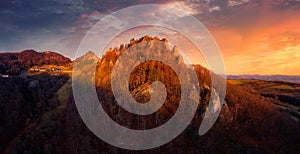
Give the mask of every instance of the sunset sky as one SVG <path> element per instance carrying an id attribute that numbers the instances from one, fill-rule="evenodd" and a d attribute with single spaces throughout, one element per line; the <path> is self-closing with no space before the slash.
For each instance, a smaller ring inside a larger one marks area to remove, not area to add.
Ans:
<path id="1" fill-rule="evenodd" d="M 57 0 L 50 1 L 44 0 L 11 0 L 11 1 L 0 1 L 0 52 L 21 51 L 25 49 L 33 49 L 39 51 L 47 51 L 49 50 L 58 52 L 73 59 L 79 44 L 87 31 L 105 15 L 126 7 L 139 4 L 164 4 L 168 6 L 181 9 L 186 12 L 185 16 L 192 15 L 201 21 L 208 29 L 214 37 L 221 50 L 224 60 L 227 74 L 275 74 L 296 75 L 300 75 L 300 0 L 195 0 L 180 1 L 168 0 L 159 0 L 154 2 L 149 0 L 140 0 L 136 1 L 126 0 L 63 0 L 65 1 Z"/>

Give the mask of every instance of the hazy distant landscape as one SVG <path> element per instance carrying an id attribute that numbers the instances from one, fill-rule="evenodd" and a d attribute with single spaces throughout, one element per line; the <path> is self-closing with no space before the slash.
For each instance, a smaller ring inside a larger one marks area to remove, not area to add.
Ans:
<path id="1" fill-rule="evenodd" d="M 296 83 L 300 83 L 300 76 L 298 75 L 227 75 L 227 78 L 230 79 L 236 79 L 234 80 L 243 79 L 254 79 L 258 80 L 273 81 L 282 81 Z"/>

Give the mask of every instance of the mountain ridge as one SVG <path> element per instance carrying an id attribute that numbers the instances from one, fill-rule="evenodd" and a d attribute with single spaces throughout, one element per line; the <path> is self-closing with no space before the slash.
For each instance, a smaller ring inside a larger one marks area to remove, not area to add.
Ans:
<path id="1" fill-rule="evenodd" d="M 72 61 L 68 58 L 56 52 L 49 51 L 39 52 L 38 52 L 34 50 L 24 50 L 20 52 L 15 52 L 7 53 L 9 52 L 4 53 L 0 53 L 0 73 L 2 74 L 15 75 L 19 75 L 23 73 L 21 72 L 25 72 L 28 71 L 30 67 L 37 66 L 49 65 L 64 66 L 70 64 Z"/>

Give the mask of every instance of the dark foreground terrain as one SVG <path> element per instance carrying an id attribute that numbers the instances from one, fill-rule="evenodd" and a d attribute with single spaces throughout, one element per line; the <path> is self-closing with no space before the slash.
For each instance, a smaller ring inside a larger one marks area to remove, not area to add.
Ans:
<path id="1" fill-rule="evenodd" d="M 241 87 L 247 91 L 254 94 L 263 96 L 264 97 L 270 99 L 272 99 L 275 104 L 275 106 L 279 108 L 281 110 L 280 111 L 289 113 L 291 117 L 292 118 L 296 121 L 299 122 L 300 116 L 300 84 L 295 83 L 291 83 L 283 81 L 270 81 L 256 80 L 252 79 L 252 80 L 241 79 L 239 80 L 229 80 L 230 83 L 237 85 Z"/>

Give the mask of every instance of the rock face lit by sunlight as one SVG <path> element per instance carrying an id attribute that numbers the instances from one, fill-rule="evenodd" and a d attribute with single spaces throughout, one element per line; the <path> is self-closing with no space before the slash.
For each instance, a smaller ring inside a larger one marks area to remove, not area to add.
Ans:
<path id="1" fill-rule="evenodd" d="M 214 88 L 212 91 L 213 92 L 215 97 L 214 96 L 212 102 L 211 100 L 212 104 L 213 105 L 210 105 L 208 110 L 213 113 L 215 113 L 221 109 L 221 106 L 222 102 L 221 104 L 220 99 L 218 95 L 215 90 Z"/>

